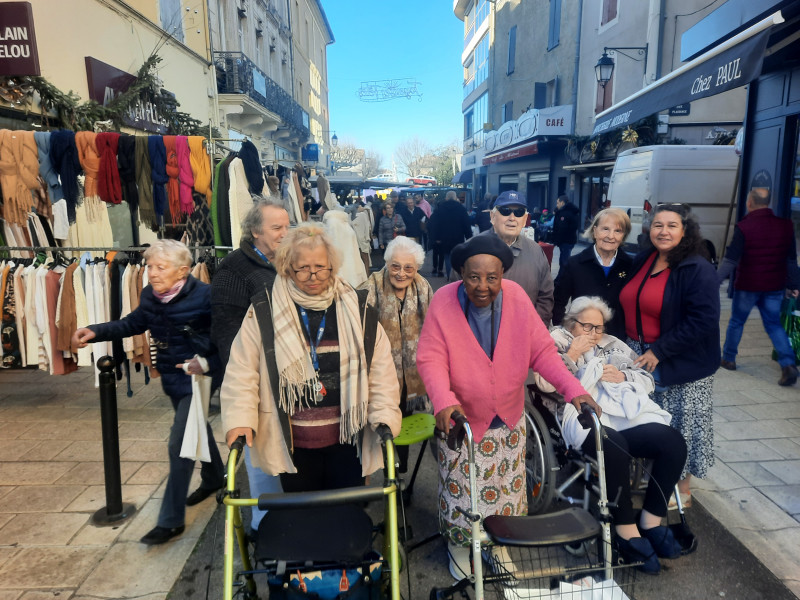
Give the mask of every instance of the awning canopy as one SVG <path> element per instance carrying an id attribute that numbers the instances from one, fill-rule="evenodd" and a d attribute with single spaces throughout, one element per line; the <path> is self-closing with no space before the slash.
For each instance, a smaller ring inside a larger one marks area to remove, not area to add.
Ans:
<path id="1" fill-rule="evenodd" d="M 765 49 L 770 33 L 770 26 L 784 22 L 780 12 L 779 11 L 704 54 L 597 115 L 592 136 L 596 136 L 634 123 L 652 114 L 684 103 L 718 94 L 747 84 L 760 75 Z"/>
<path id="2" fill-rule="evenodd" d="M 451 183 L 454 184 L 467 184 L 472 183 L 474 169 L 467 169 L 459 172 L 452 178 Z"/>
<path id="3" fill-rule="evenodd" d="M 584 171 L 588 170 L 597 169 L 611 170 L 615 164 L 615 161 L 596 161 L 598 162 L 576 164 L 572 165 L 566 165 L 561 168 L 569 171 Z"/>

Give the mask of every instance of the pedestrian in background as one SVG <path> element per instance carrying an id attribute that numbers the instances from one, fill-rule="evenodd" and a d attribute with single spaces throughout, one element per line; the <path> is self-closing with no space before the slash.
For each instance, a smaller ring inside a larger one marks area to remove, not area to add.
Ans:
<path id="1" fill-rule="evenodd" d="M 383 209 L 383 215 L 378 225 L 378 233 L 379 249 L 384 250 L 388 243 L 398 235 L 404 235 L 406 227 L 401 216 L 395 213 L 393 204 L 387 203 Z"/>
<path id="2" fill-rule="evenodd" d="M 746 201 L 747 214 L 735 227 L 732 241 L 726 252 L 718 273 L 720 283 L 730 277 L 734 277 L 731 316 L 728 326 L 720 365 L 727 370 L 736 370 L 736 357 L 744 326 L 754 306 L 758 307 L 764 328 L 777 353 L 781 374 L 778 384 L 782 386 L 792 386 L 797 380 L 796 355 L 782 326 L 780 319 L 781 304 L 787 288 L 797 298 L 800 281 L 793 224 L 791 220 L 775 216 L 769 205 L 769 198 L 751 190 Z"/>
<path id="3" fill-rule="evenodd" d="M 580 219 L 578 207 L 571 203 L 567 195 L 560 195 L 557 200 L 552 230 L 552 236 L 553 242 L 559 249 L 559 266 L 560 268 L 567 264 L 577 240 L 577 231 Z"/>
<path id="4" fill-rule="evenodd" d="M 157 240 L 144 252 L 149 283 L 142 291 L 138 308 L 119 320 L 77 329 L 72 338 L 72 347 L 84 348 L 89 342 L 108 341 L 150 332 L 151 342 L 157 349 L 155 367 L 160 375 L 163 389 L 170 399 L 175 412 L 168 442 L 170 468 L 156 526 L 141 538 L 141 542 L 148 545 L 162 544 L 184 532 L 185 526 L 185 506 L 198 504 L 224 485 L 225 469 L 210 426 L 205 422 L 210 462 L 202 462 L 200 487 L 187 497 L 196 460 L 180 457 L 193 394 L 192 375 L 206 375 L 212 377 L 211 393 L 219 386 L 223 373 L 219 355 L 211 340 L 211 287 L 190 275 L 192 256 L 184 244 L 173 240 Z"/>
<path id="5" fill-rule="evenodd" d="M 476 215 L 476 224 L 481 233 L 491 228 L 492 195 L 488 191 L 477 205 L 475 209 Z"/>
<path id="6" fill-rule="evenodd" d="M 455 191 L 451 190 L 446 193 L 444 201 L 438 204 L 431 218 L 429 233 L 434 244 L 434 260 L 433 271 L 436 276 L 445 276 L 449 282 L 452 268 L 451 269 L 450 253 L 455 246 L 472 237 L 472 233 L 469 216 L 465 207 L 458 199 Z"/>
<path id="7" fill-rule="evenodd" d="M 425 214 L 422 209 L 416 206 L 412 196 L 407 196 L 399 201 L 396 207 L 397 214 L 401 217 L 405 224 L 405 236 L 413 239 L 417 242 L 421 241 L 422 229 L 422 223 L 425 218 Z"/>
<path id="8" fill-rule="evenodd" d="M 688 449 L 687 462 L 678 485 L 685 507 L 691 503 L 690 480 L 692 475 L 703 479 L 714 462 L 713 431 L 713 376 L 719 366 L 720 356 L 720 311 L 719 286 L 715 269 L 709 261 L 700 229 L 687 204 L 660 204 L 655 209 L 649 237 L 650 246 L 635 258 L 632 269 L 633 275 L 620 294 L 629 346 L 641 356 L 633 363 L 653 374 L 656 387 L 653 400 L 672 415 L 671 425 L 682 433 Z"/>

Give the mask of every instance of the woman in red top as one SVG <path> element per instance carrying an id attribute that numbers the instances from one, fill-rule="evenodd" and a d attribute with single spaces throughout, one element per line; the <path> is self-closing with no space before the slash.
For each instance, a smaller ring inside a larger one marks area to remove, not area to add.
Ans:
<path id="1" fill-rule="evenodd" d="M 686 204 L 661 204 L 656 207 L 650 233 L 652 247 L 635 258 L 632 270 L 634 274 L 620 294 L 629 346 L 640 355 L 634 364 L 652 373 L 656 384 L 653 400 L 672 415 L 671 425 L 682 433 L 688 448 L 687 464 L 678 486 L 685 505 L 690 503 L 690 475 L 703 478 L 714 462 L 712 408 L 713 376 L 720 363 L 719 320 L 719 286 L 715 278 L 715 269 L 707 259 L 699 227 Z"/>

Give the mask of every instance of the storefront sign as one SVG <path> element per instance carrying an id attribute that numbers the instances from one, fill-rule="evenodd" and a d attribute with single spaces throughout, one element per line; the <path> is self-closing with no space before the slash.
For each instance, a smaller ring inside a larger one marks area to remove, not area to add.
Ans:
<path id="1" fill-rule="evenodd" d="M 690 113 L 691 103 L 682 103 L 684 104 L 679 104 L 669 109 L 669 116 L 688 116 Z"/>
<path id="2" fill-rule="evenodd" d="M 702 56 L 655 82 L 597 116 L 592 136 L 630 125 L 650 115 L 690 101 L 715 95 L 744 85 L 758 77 L 761 71 L 764 52 L 771 30 L 766 29 L 710 57 Z"/>
<path id="3" fill-rule="evenodd" d="M 505 123 L 499 130 L 489 132 L 486 136 L 485 147 L 487 152 L 495 152 L 504 148 L 522 143 L 537 136 L 545 136 L 570 135 L 572 128 L 572 105 L 566 105 L 540 109 L 532 109 L 523 114 L 519 119 Z"/>
<path id="4" fill-rule="evenodd" d="M 135 80 L 135 76 L 114 67 L 92 57 L 85 57 L 89 94 L 91 99 L 105 106 L 118 95 L 126 91 Z M 130 109 L 124 120 L 125 124 L 134 128 L 160 134 L 168 133 L 167 123 L 158 112 L 154 104 L 138 99 Z"/>
<path id="5" fill-rule="evenodd" d="M 0 76 L 31 75 L 40 75 L 40 72 L 31 4 L 27 2 L 0 2 Z"/>
<path id="6" fill-rule="evenodd" d="M 482 164 L 487 165 L 525 156 L 538 154 L 538 142 L 534 141 L 508 150 L 503 152 L 487 156 L 483 159 Z"/>

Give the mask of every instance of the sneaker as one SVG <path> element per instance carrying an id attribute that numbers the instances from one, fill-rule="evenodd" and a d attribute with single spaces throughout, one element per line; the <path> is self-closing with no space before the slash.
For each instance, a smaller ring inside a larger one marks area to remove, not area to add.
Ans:
<path id="1" fill-rule="evenodd" d="M 784 386 L 789 386 L 793 385 L 797 382 L 798 376 L 798 370 L 796 366 L 792 365 L 788 365 L 782 368 L 782 375 L 777 385 Z"/>
<path id="2" fill-rule="evenodd" d="M 659 558 L 672 559 L 677 558 L 681 555 L 682 549 L 680 545 L 675 539 L 671 529 L 663 525 L 641 531 L 642 536 L 648 540 Z"/>
<path id="3" fill-rule="evenodd" d="M 627 539 L 617 538 L 617 546 L 620 555 L 626 563 L 643 563 L 636 568 L 649 575 L 658 575 L 660 571 L 661 566 L 656 553 L 648 539 L 641 537 Z"/>
<path id="4" fill-rule="evenodd" d="M 728 361 L 723 359 L 720 363 L 721 367 L 727 370 L 733 371 L 737 370 L 736 362 L 732 361 Z"/>
<path id="5" fill-rule="evenodd" d="M 457 546 L 448 542 L 449 568 L 450 574 L 457 582 L 469 577 L 472 573 L 472 569 L 470 559 L 470 547 Z"/>

